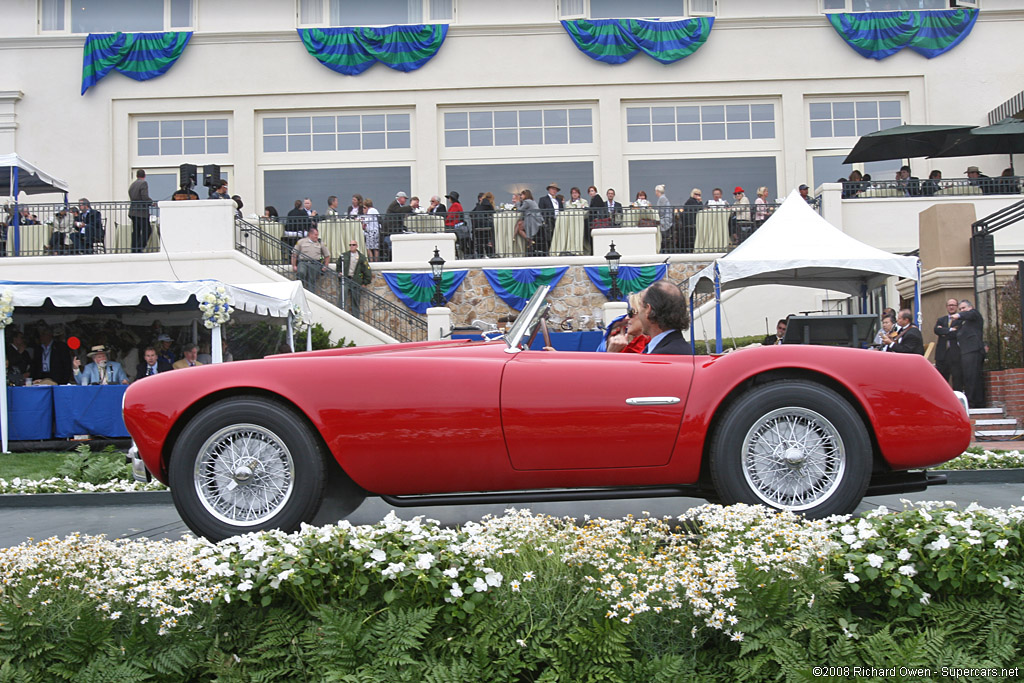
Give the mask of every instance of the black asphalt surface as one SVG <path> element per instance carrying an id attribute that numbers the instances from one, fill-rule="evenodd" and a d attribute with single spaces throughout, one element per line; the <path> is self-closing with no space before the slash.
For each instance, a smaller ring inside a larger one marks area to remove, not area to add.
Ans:
<path id="1" fill-rule="evenodd" d="M 143 495 L 146 503 L 132 503 L 134 494 L 85 494 L 91 499 L 81 501 L 69 495 L 59 496 L 52 504 L 36 495 L 31 506 L 22 505 L 6 496 L 0 502 L 0 547 L 9 547 L 31 539 L 40 540 L 53 536 L 63 537 L 76 532 L 92 535 L 104 534 L 110 538 L 176 539 L 190 532 L 175 510 L 169 493 Z M 949 484 L 930 488 L 924 492 L 871 497 L 864 500 L 857 512 L 863 512 L 883 505 L 895 511 L 903 508 L 902 499 L 952 501 L 964 508 L 972 502 L 988 507 L 1010 507 L 1024 505 L 1024 481 L 1003 481 Z M 656 498 L 636 500 L 550 503 L 517 506 L 556 516 L 621 518 L 629 514 L 640 516 L 646 512 L 654 516 L 677 515 L 706 501 L 692 498 Z M 420 514 L 446 525 L 457 525 L 478 520 L 486 514 L 501 515 L 509 505 L 446 506 L 394 509 L 399 518 L 408 519 Z M 372 524 L 386 516 L 393 508 L 374 496 L 366 500 L 348 519 L 354 524 Z M 317 519 L 316 523 L 327 523 L 335 520 Z M 105 496 L 103 500 L 95 501 L 94 496 Z M 1018 475 L 1003 479 L 1021 479 Z"/>

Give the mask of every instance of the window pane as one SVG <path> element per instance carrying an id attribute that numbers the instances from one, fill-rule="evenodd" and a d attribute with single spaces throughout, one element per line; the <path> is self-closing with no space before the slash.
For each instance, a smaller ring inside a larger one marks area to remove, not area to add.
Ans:
<path id="1" fill-rule="evenodd" d="M 727 121 L 731 122 L 750 121 L 750 109 L 749 105 L 727 105 L 726 109 Z"/>
<path id="2" fill-rule="evenodd" d="M 856 112 L 857 118 L 878 118 L 878 102 L 856 102 Z"/>
<path id="3" fill-rule="evenodd" d="M 835 120 L 833 127 L 834 137 L 843 137 L 856 135 L 856 131 L 854 121 L 850 120 Z"/>
<path id="4" fill-rule="evenodd" d="M 741 139 L 750 139 L 750 124 L 746 123 L 727 123 L 727 131 L 728 139 L 732 140 Z"/>
<path id="5" fill-rule="evenodd" d="M 323 0 L 300 0 L 299 9 L 299 23 L 303 25 L 312 24 L 319 24 L 323 23 Z"/>
<path id="6" fill-rule="evenodd" d="M 180 137 L 182 134 L 182 121 L 178 120 L 160 121 L 160 133 L 161 137 Z"/>
<path id="7" fill-rule="evenodd" d="M 387 132 L 387 147 L 390 149 L 407 149 L 411 147 L 410 132 Z"/>
<path id="8" fill-rule="evenodd" d="M 901 119 L 882 119 L 880 122 L 880 129 L 886 129 L 894 127 L 901 125 Z"/>
<path id="9" fill-rule="evenodd" d="M 154 138 L 159 136 L 159 122 L 153 121 L 138 122 L 138 138 Z"/>
<path id="10" fill-rule="evenodd" d="M 854 103 L 850 102 L 836 102 L 832 104 L 833 114 L 833 118 L 838 119 L 850 119 L 854 118 Z"/>
<path id="11" fill-rule="evenodd" d="M 627 108 L 627 124 L 643 124 L 650 123 L 650 108 Z"/>
<path id="12" fill-rule="evenodd" d="M 592 125 L 592 111 L 589 109 L 570 109 L 568 112 L 568 120 L 570 125 L 584 125 L 588 126 Z"/>
<path id="13" fill-rule="evenodd" d="M 520 128 L 520 144 L 524 145 L 531 144 L 542 144 L 543 139 L 542 134 L 542 128 Z"/>
<path id="14" fill-rule="evenodd" d="M 690 125 L 677 125 L 677 141 L 700 141 L 700 125 L 688 124 Z"/>
<path id="15" fill-rule="evenodd" d="M 470 129 L 470 146 L 493 146 L 493 130 L 489 129 Z"/>
<path id="16" fill-rule="evenodd" d="M 544 110 L 544 122 L 545 126 L 563 126 L 567 125 L 567 111 L 563 109 L 558 109 L 554 110 Z"/>
<path id="17" fill-rule="evenodd" d="M 775 135 L 774 122 L 754 122 L 752 125 L 752 139 L 774 139 Z"/>
<path id="18" fill-rule="evenodd" d="M 469 116 L 469 122 L 470 128 L 493 128 L 493 117 L 492 112 L 487 112 L 472 112 Z"/>
<path id="19" fill-rule="evenodd" d="M 675 124 L 675 107 L 653 107 L 651 110 L 651 119 L 652 123 L 666 123 Z"/>
<path id="20" fill-rule="evenodd" d="M 387 114 L 387 131 L 410 131 L 410 116 L 407 114 Z"/>
<path id="21" fill-rule="evenodd" d="M 312 118 L 312 132 L 317 133 L 335 133 L 335 117 L 331 116 L 316 116 Z"/>
<path id="22" fill-rule="evenodd" d="M 452 130 L 468 128 L 468 114 L 464 112 L 452 112 L 444 114 L 444 124 L 446 130 Z"/>
<path id="23" fill-rule="evenodd" d="M 367 167 L 273 170 L 263 170 L 263 201 L 259 206 L 272 205 L 277 207 L 282 215 L 292 208 L 295 198 L 310 196 L 315 207 L 322 216 L 326 198 L 330 195 L 342 195 L 341 205 L 343 209 L 347 204 L 352 192 L 358 192 L 364 196 L 373 198 L 382 214 L 398 190 L 410 191 L 410 170 L 408 166 L 392 167 L 378 167 L 367 163 Z"/>
<path id="24" fill-rule="evenodd" d="M 494 114 L 494 126 L 497 128 L 515 128 L 518 124 L 518 117 L 516 111 L 496 111 Z"/>
<path id="25" fill-rule="evenodd" d="M 334 151 L 336 147 L 335 144 L 335 136 L 333 133 L 329 134 L 313 134 L 312 139 L 313 151 Z"/>
<path id="26" fill-rule="evenodd" d="M 450 22 L 452 18 L 452 0 L 430 0 L 430 10 L 429 21 L 434 22 Z"/>
<path id="27" fill-rule="evenodd" d="M 362 118 L 362 129 L 364 132 L 369 131 L 376 132 L 385 130 L 386 118 L 384 115 L 364 115 Z"/>
<path id="28" fill-rule="evenodd" d="M 184 138 L 184 154 L 205 154 L 205 138 Z"/>
<path id="29" fill-rule="evenodd" d="M 725 125 L 721 123 L 713 123 L 711 124 L 702 124 L 702 140 L 725 140 Z"/>
<path id="30" fill-rule="evenodd" d="M 700 123 L 700 108 L 696 106 L 682 106 L 676 108 L 677 123 Z"/>
<path id="31" fill-rule="evenodd" d="M 185 120 L 183 123 L 184 136 L 189 137 L 204 137 L 206 133 L 206 124 L 205 120 Z"/>
<path id="32" fill-rule="evenodd" d="M 468 131 L 464 130 L 449 130 L 445 132 L 445 143 L 446 147 L 464 147 L 468 146 Z"/>
<path id="33" fill-rule="evenodd" d="M 503 146 L 508 145 L 518 145 L 518 131 L 515 129 L 496 129 L 494 132 L 494 144 Z"/>
<path id="34" fill-rule="evenodd" d="M 702 106 L 701 109 L 702 121 L 706 123 L 709 122 L 724 122 L 724 107 L 720 105 L 715 106 Z"/>
<path id="35" fill-rule="evenodd" d="M 563 17 L 579 16 L 585 14 L 585 0 L 561 0 L 561 13 Z"/>
<path id="36" fill-rule="evenodd" d="M 340 133 L 356 133 L 360 132 L 360 117 L 356 115 L 357 116 L 340 116 L 336 117 L 337 125 L 337 131 Z"/>
<path id="37" fill-rule="evenodd" d="M 812 103 L 809 105 L 810 117 L 811 120 L 816 120 L 831 119 L 832 115 L 832 107 L 830 103 Z"/>
<path id="38" fill-rule="evenodd" d="M 887 118 L 896 118 L 898 119 L 902 117 L 901 110 L 901 105 L 899 101 L 882 101 L 878 103 L 879 105 L 879 116 Z"/>
<path id="39" fill-rule="evenodd" d="M 875 132 L 879 129 L 877 120 L 872 119 L 857 120 L 857 135 L 860 136 Z"/>
<path id="40" fill-rule="evenodd" d="M 414 0 L 375 0 L 371 3 L 364 0 L 331 0 L 329 5 L 330 11 L 329 22 L 331 26 L 356 26 L 401 24 L 418 23 L 422 22 L 422 2 Z"/>
<path id="41" fill-rule="evenodd" d="M 644 18 L 677 17 L 685 16 L 685 10 L 683 6 L 683 0 L 635 0 L 625 3 L 620 0 L 591 0 L 590 5 L 591 10 L 590 14 L 591 18 Z"/>
<path id="42" fill-rule="evenodd" d="M 284 136 L 264 136 L 263 141 L 263 152 L 282 152 L 286 151 L 286 140 Z"/>
<path id="43" fill-rule="evenodd" d="M 122 31 L 127 32 L 158 32 L 164 30 L 164 0 L 135 0 L 127 4 L 121 0 L 75 0 L 71 8 L 72 33 L 98 33 Z"/>
<path id="44" fill-rule="evenodd" d="M 569 129 L 569 140 L 570 144 L 588 144 L 593 142 L 592 127 L 573 127 Z"/>
<path id="45" fill-rule="evenodd" d="M 337 134 L 337 149 L 340 151 L 359 150 L 361 142 L 359 133 Z"/>
<path id="46" fill-rule="evenodd" d="M 161 141 L 161 155 L 178 155 L 182 154 L 182 140 L 179 138 L 166 138 Z"/>
<path id="47" fill-rule="evenodd" d="M 208 137 L 206 141 L 207 145 L 207 154 L 224 154 L 228 153 L 228 137 Z"/>
<path id="48" fill-rule="evenodd" d="M 41 11 L 41 29 L 44 31 L 63 31 L 65 28 L 65 4 L 64 0 L 42 0 Z"/>
<path id="49" fill-rule="evenodd" d="M 206 122 L 207 134 L 208 136 L 221 135 L 225 136 L 228 135 L 228 123 L 227 119 L 208 119 Z"/>
<path id="50" fill-rule="evenodd" d="M 545 128 L 545 144 L 568 144 L 568 128 L 557 127 L 555 128 Z"/>
<path id="51" fill-rule="evenodd" d="M 384 149 L 386 146 L 386 138 L 384 133 L 373 132 L 371 133 L 364 133 L 362 137 L 362 145 L 364 150 L 375 149 Z"/>
<path id="52" fill-rule="evenodd" d="M 519 118 L 519 125 L 522 127 L 538 127 L 542 125 L 542 116 L 540 110 L 523 110 L 518 112 Z"/>
<path id="53" fill-rule="evenodd" d="M 754 121 L 774 121 L 774 105 L 770 104 L 756 104 L 750 106 L 751 120 Z"/>
<path id="54" fill-rule="evenodd" d="M 654 125 L 652 128 L 652 140 L 657 142 L 660 141 L 675 141 L 675 124 L 672 125 Z"/>
<path id="55" fill-rule="evenodd" d="M 288 134 L 311 133 L 311 119 L 308 117 L 289 117 L 287 121 Z"/>
<path id="56" fill-rule="evenodd" d="M 138 139 L 138 155 L 142 156 L 159 155 L 159 141 L 155 139 Z"/>
<path id="57" fill-rule="evenodd" d="M 288 135 L 288 152 L 305 151 L 311 151 L 311 135 Z"/>
<path id="58" fill-rule="evenodd" d="M 824 137 L 832 137 L 832 125 L 831 121 L 811 121 L 811 137 L 817 138 Z"/>
<path id="59" fill-rule="evenodd" d="M 192 26 L 192 0 L 170 0 L 170 28 L 186 28 Z"/>
<path id="60" fill-rule="evenodd" d="M 627 126 L 627 142 L 650 142 L 651 132 L 650 126 Z"/>

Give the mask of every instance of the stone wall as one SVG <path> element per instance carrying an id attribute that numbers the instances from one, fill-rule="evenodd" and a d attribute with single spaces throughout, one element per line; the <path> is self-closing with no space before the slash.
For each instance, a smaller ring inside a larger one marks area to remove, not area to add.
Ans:
<path id="1" fill-rule="evenodd" d="M 453 311 L 453 326 L 468 326 L 474 319 L 497 324 L 500 317 L 513 316 L 518 313 L 500 299 L 494 292 L 481 269 L 472 269 L 447 305 Z M 587 276 L 583 266 L 572 265 L 549 295 L 549 300 L 552 306 L 551 319 L 557 323 L 571 317 L 577 319 L 589 315 L 592 321 L 602 320 L 603 304 L 608 301 L 593 284 Z M 706 266 L 706 262 L 670 263 L 666 279 L 684 285 L 688 278 Z M 376 293 L 399 305 L 404 306 L 391 291 L 380 273 L 375 273 L 373 282 L 370 286 Z"/>

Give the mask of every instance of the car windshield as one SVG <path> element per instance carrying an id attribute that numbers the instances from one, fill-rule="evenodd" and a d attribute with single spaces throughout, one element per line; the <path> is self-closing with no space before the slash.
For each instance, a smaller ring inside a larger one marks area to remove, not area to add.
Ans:
<path id="1" fill-rule="evenodd" d="M 550 285 L 541 285 L 535 292 L 529 301 L 524 307 L 510 330 L 505 336 L 505 340 L 508 345 L 509 349 L 518 349 L 523 341 L 537 325 L 546 310 L 546 297 L 550 289 Z"/>

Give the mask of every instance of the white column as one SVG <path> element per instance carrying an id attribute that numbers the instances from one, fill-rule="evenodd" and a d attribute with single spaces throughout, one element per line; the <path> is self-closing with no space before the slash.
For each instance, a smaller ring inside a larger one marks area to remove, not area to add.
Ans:
<path id="1" fill-rule="evenodd" d="M 221 325 L 215 325 L 211 330 L 211 355 L 212 363 L 218 364 L 223 362 L 222 337 Z"/>
<path id="2" fill-rule="evenodd" d="M 603 304 L 603 320 L 606 327 L 616 318 L 620 316 L 625 315 L 628 309 L 628 303 L 620 301 L 609 301 Z"/>
<path id="3" fill-rule="evenodd" d="M 436 341 L 448 337 L 452 331 L 451 310 L 446 307 L 432 307 L 427 309 L 428 341 Z"/>
<path id="4" fill-rule="evenodd" d="M 824 183 L 818 187 L 815 193 L 820 197 L 821 205 L 821 216 L 832 225 L 842 231 L 844 231 L 843 226 L 842 183 Z"/>

